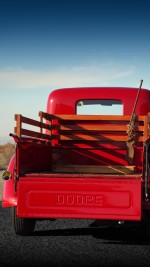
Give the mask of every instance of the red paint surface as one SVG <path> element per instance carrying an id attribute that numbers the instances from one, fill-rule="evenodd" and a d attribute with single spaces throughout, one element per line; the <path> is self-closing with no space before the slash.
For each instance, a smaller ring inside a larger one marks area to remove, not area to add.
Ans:
<path id="1" fill-rule="evenodd" d="M 75 88 L 59 89 L 54 91 L 49 95 L 47 103 L 47 112 L 53 114 L 76 114 L 75 106 L 76 106 L 77 101 L 87 99 L 85 100 L 92 99 L 105 99 L 103 100 L 110 99 L 119 100 L 123 102 L 124 108 L 123 115 L 131 115 L 137 94 L 138 90 L 138 88 L 131 88 L 111 87 L 90 87 L 85 88 Z M 150 91 L 143 88 L 140 92 L 138 101 L 136 109 L 136 114 L 139 115 L 147 115 L 148 112 L 150 112 Z"/>
<path id="2" fill-rule="evenodd" d="M 78 178 L 44 178 L 42 176 L 38 178 L 36 176 L 33 178 L 20 178 L 18 189 L 18 216 L 21 217 L 54 218 L 81 218 L 110 219 L 116 219 L 141 220 L 141 182 L 139 178 L 129 179 L 112 179 L 108 177 L 104 179 L 100 177 L 97 179 L 91 178 L 89 174 L 88 179 Z"/>
<path id="3" fill-rule="evenodd" d="M 52 157 L 52 148 L 43 143 L 39 144 L 28 140 L 21 142 L 17 139 L 15 141 L 20 143 L 17 156 L 17 173 L 19 173 L 19 181 L 16 185 L 16 192 L 14 189 L 14 174 L 10 181 L 5 181 L 3 195 L 3 207 L 18 205 L 18 216 L 23 217 L 54 218 L 83 218 L 104 219 L 127 220 L 140 220 L 142 211 L 141 205 L 142 201 L 142 172 L 143 150 L 142 146 L 135 148 L 135 155 L 134 164 L 139 170 L 141 176 L 97 175 L 83 175 L 82 178 L 78 175 L 73 174 L 67 175 L 45 175 L 37 174 L 24 176 L 24 171 L 35 172 L 52 172 L 52 165 L 58 161 L 64 164 L 71 164 L 75 162 L 75 164 L 92 165 L 106 165 L 104 164 L 126 165 L 125 156 L 126 148 L 116 146 L 115 143 L 102 148 L 95 142 L 91 147 L 86 143 L 77 145 L 81 150 L 75 149 L 65 150 L 66 143 L 64 143 L 64 148 L 56 150 Z M 75 88 L 56 90 L 49 95 L 47 103 L 47 112 L 54 114 L 75 114 L 77 101 L 85 99 L 113 99 L 122 101 L 124 109 L 123 115 L 131 115 L 138 90 L 138 88 L 96 88 Z M 150 110 L 150 91 L 142 89 L 140 93 L 136 109 L 136 115 L 146 115 Z M 14 173 L 14 157 L 7 168 Z M 146 204 L 145 207 L 148 209 L 150 205 Z"/>

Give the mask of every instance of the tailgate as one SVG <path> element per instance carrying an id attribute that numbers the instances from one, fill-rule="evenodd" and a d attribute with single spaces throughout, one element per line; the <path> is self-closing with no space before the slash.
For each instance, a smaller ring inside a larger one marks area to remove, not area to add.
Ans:
<path id="1" fill-rule="evenodd" d="M 25 178 L 21 177 L 18 183 L 18 217 L 45 218 L 76 218 L 99 219 L 134 220 L 141 220 L 141 180 L 136 178 L 132 179 L 112 179 L 108 178 L 102 179 L 86 178 L 47 178 L 38 177 L 30 178 Z"/>

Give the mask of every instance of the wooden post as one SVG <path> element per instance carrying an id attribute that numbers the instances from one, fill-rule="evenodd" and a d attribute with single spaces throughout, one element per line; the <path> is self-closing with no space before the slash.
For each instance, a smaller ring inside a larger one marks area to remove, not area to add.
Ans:
<path id="1" fill-rule="evenodd" d="M 15 134 L 20 138 L 21 136 L 21 128 L 22 124 L 21 126 L 22 122 L 21 119 L 22 115 L 20 114 L 15 114 L 16 127 L 14 129 Z"/>
<path id="2" fill-rule="evenodd" d="M 41 110 L 40 113 L 39 111 L 40 121 L 41 125 L 42 125 L 43 121 L 43 118 Z M 43 132 L 43 130 L 42 126 L 40 128 L 40 132 L 42 135 Z"/>
<path id="3" fill-rule="evenodd" d="M 144 140 L 145 142 L 148 138 L 148 116 L 145 116 L 144 121 Z"/>

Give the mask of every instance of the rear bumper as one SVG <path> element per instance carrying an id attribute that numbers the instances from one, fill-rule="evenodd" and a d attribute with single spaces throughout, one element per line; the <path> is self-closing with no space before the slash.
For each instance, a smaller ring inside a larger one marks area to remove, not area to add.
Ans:
<path id="1" fill-rule="evenodd" d="M 76 218 L 99 219 L 126 220 L 141 220 L 141 179 L 96 179 L 92 178 L 87 179 L 79 178 L 35 178 L 25 178 L 20 178 L 18 185 L 18 206 L 17 213 L 18 217 L 43 218 Z"/>

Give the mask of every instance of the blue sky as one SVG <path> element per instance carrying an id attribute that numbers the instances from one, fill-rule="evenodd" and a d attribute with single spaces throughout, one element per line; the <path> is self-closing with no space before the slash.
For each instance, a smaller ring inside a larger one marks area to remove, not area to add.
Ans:
<path id="1" fill-rule="evenodd" d="M 86 86 L 121 86 L 138 87 L 140 83 L 140 78 L 144 80 L 143 87 L 150 89 L 150 5 L 149 1 L 114 1 L 110 0 L 100 1 L 87 1 L 79 0 L 61 1 L 57 0 L 53 1 L 33 1 L 24 0 L 20 1 L 10 0 L 0 0 L 0 100 L 1 122 L 0 137 L 9 135 L 15 125 L 14 118 L 14 114 L 17 113 L 37 119 L 39 110 L 45 111 L 48 94 L 54 89 L 63 87 Z"/>

